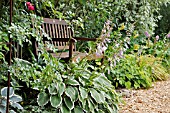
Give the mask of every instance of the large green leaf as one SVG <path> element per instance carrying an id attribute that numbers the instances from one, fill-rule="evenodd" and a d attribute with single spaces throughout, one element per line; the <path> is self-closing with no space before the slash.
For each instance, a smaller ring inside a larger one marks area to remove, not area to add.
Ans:
<path id="1" fill-rule="evenodd" d="M 20 104 L 13 102 L 12 101 L 11 106 L 13 106 L 15 108 L 19 109 L 23 109 L 23 108 Z"/>
<path id="2" fill-rule="evenodd" d="M 78 97 L 78 92 L 76 88 L 69 86 L 68 86 L 65 91 L 65 94 L 69 97 L 70 97 L 72 101 L 76 101 Z"/>
<path id="3" fill-rule="evenodd" d="M 88 93 L 86 89 L 80 86 L 79 89 L 81 98 L 84 99 L 88 97 Z"/>
<path id="4" fill-rule="evenodd" d="M 18 102 L 22 101 L 22 97 L 17 95 L 13 95 L 10 99 L 10 101 L 17 102 Z"/>
<path id="5" fill-rule="evenodd" d="M 75 85 L 79 85 L 79 82 L 75 80 L 71 79 L 68 79 L 66 82 L 66 84 L 77 86 Z"/>
<path id="6" fill-rule="evenodd" d="M 101 93 L 97 93 L 99 92 L 97 91 L 93 88 L 91 88 L 90 91 L 91 95 L 95 100 L 97 103 L 103 103 L 103 99 L 100 98 L 102 98 L 100 94 Z"/>
<path id="7" fill-rule="evenodd" d="M 5 87 L 1 89 L 1 95 L 5 97 L 7 97 L 7 89 L 9 88 Z M 11 86 L 9 92 L 9 97 L 13 96 L 14 92 L 13 88 Z"/>
<path id="8" fill-rule="evenodd" d="M 71 99 L 70 97 L 65 96 L 64 99 L 64 101 L 67 107 L 71 110 L 74 108 L 74 103 Z"/>
<path id="9" fill-rule="evenodd" d="M 114 86 L 110 83 L 112 82 L 108 80 L 106 76 L 103 76 L 101 75 L 93 80 L 96 81 L 93 83 L 98 83 L 104 86 L 111 87 L 112 87 Z"/>
<path id="10" fill-rule="evenodd" d="M 61 96 L 57 94 L 58 95 L 51 95 L 50 100 L 51 105 L 56 108 L 57 108 L 61 105 L 62 101 L 62 97 Z"/>
<path id="11" fill-rule="evenodd" d="M 49 100 L 49 95 L 44 92 L 42 92 L 38 94 L 38 96 L 37 101 L 39 106 L 43 106 L 47 104 Z"/>
<path id="12" fill-rule="evenodd" d="M 65 84 L 63 83 L 59 83 L 58 86 L 58 91 L 59 95 L 62 95 L 65 90 Z"/>
<path id="13" fill-rule="evenodd" d="M 91 101 L 89 100 L 91 99 L 86 100 L 88 101 L 88 106 L 90 111 L 93 113 L 95 109 L 94 106 L 93 102 Z"/>
<path id="14" fill-rule="evenodd" d="M 77 106 L 74 108 L 74 113 L 84 113 L 82 108 Z"/>
<path id="15" fill-rule="evenodd" d="M 71 113 L 71 109 L 70 111 L 65 104 L 63 104 L 60 109 L 61 111 L 61 113 Z"/>
<path id="16" fill-rule="evenodd" d="M 51 84 L 48 88 L 50 94 L 53 95 L 57 94 L 57 84 L 53 84 L 55 83 Z"/>

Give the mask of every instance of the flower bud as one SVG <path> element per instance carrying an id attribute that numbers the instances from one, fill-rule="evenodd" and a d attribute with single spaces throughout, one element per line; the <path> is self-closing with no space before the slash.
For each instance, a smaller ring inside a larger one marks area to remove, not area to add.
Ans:
<path id="1" fill-rule="evenodd" d="M 159 40 L 159 36 L 157 34 L 156 39 L 157 40 Z"/>
<path id="2" fill-rule="evenodd" d="M 29 11 L 34 10 L 34 6 L 30 5 L 29 7 L 28 5 L 28 9 Z"/>

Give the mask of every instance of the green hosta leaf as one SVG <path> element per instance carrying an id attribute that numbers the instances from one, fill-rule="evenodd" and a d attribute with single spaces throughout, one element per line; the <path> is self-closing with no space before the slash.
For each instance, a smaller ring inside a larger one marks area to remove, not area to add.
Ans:
<path id="1" fill-rule="evenodd" d="M 40 92 L 42 93 L 39 93 L 37 100 L 39 106 L 43 106 L 47 104 L 49 100 L 49 95 L 44 92 Z"/>
<path id="2" fill-rule="evenodd" d="M 6 113 L 6 107 L 5 106 L 1 106 L 0 104 L 0 113 Z"/>
<path id="3" fill-rule="evenodd" d="M 66 81 L 66 84 L 77 86 L 75 85 L 79 85 L 79 82 L 75 80 L 69 79 Z"/>
<path id="4" fill-rule="evenodd" d="M 53 95 L 57 94 L 57 84 L 53 84 L 55 83 L 51 84 L 48 88 L 50 94 Z"/>
<path id="5" fill-rule="evenodd" d="M 102 75 L 94 79 L 95 82 L 94 83 L 96 82 L 102 85 L 109 87 L 113 87 L 114 86 L 110 84 L 112 83 L 104 76 Z"/>
<path id="6" fill-rule="evenodd" d="M 84 113 L 82 108 L 77 106 L 74 108 L 74 113 Z"/>
<path id="7" fill-rule="evenodd" d="M 102 97 L 101 96 L 95 89 L 91 88 L 90 91 L 91 95 L 95 100 L 97 103 L 103 103 L 103 99 L 101 99 Z"/>
<path id="8" fill-rule="evenodd" d="M 125 82 L 126 89 L 127 87 L 128 89 L 131 88 L 131 82 L 129 81 L 127 82 Z"/>
<path id="9" fill-rule="evenodd" d="M 9 113 L 17 113 L 13 110 L 10 110 Z"/>
<path id="10" fill-rule="evenodd" d="M 13 95 L 10 99 L 10 101 L 17 102 L 18 102 L 22 101 L 22 97 L 18 95 Z"/>
<path id="11" fill-rule="evenodd" d="M 114 111 L 107 103 L 106 105 L 107 111 L 110 113 L 114 113 Z"/>
<path id="12" fill-rule="evenodd" d="M 65 84 L 63 83 L 59 83 L 58 86 L 58 91 L 59 95 L 62 95 L 65 90 Z"/>
<path id="13" fill-rule="evenodd" d="M 71 110 L 74 108 L 74 103 L 71 99 L 71 98 L 66 96 L 64 99 L 64 101 L 67 107 Z"/>
<path id="14" fill-rule="evenodd" d="M 9 88 L 5 87 L 1 89 L 1 94 L 3 97 L 7 97 L 7 89 Z M 13 96 L 14 92 L 13 88 L 11 86 L 9 92 L 10 90 L 9 95 L 9 97 Z"/>
<path id="15" fill-rule="evenodd" d="M 100 110 L 98 110 L 98 113 L 106 113 L 104 111 Z"/>
<path id="16" fill-rule="evenodd" d="M 88 105 L 89 109 L 92 113 L 94 112 L 94 104 L 89 100 L 91 99 L 86 100 L 88 101 Z"/>
<path id="17" fill-rule="evenodd" d="M 88 97 L 88 93 L 86 89 L 82 87 L 79 87 L 80 95 L 82 99 L 84 99 Z"/>
<path id="18" fill-rule="evenodd" d="M 70 97 L 72 101 L 76 101 L 78 98 L 78 92 L 76 88 L 70 86 L 66 88 L 65 93 L 68 97 Z"/>
<path id="19" fill-rule="evenodd" d="M 61 111 L 61 113 L 71 113 L 71 109 L 70 111 L 66 106 L 67 105 L 62 105 L 60 109 Z"/>
<path id="20" fill-rule="evenodd" d="M 62 97 L 59 95 L 52 95 L 50 98 L 51 105 L 56 108 L 58 108 L 62 102 Z"/>
<path id="21" fill-rule="evenodd" d="M 19 109 L 23 109 L 23 108 L 20 104 L 13 102 L 12 101 L 11 106 L 13 106 L 15 108 Z"/>

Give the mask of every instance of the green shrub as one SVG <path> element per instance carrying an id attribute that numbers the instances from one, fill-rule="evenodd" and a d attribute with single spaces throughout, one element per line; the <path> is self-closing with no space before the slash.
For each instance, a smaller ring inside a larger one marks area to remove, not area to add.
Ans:
<path id="1" fill-rule="evenodd" d="M 135 88 L 135 89 L 143 87 L 146 88 L 151 87 L 152 83 L 152 79 L 150 75 L 151 73 L 151 69 L 146 67 L 142 66 L 139 65 L 137 59 L 134 55 L 125 55 L 125 58 L 120 59 L 120 61 L 116 64 L 105 68 L 105 73 L 107 77 L 112 83 L 112 84 L 118 88 L 119 87 L 131 88 Z"/>

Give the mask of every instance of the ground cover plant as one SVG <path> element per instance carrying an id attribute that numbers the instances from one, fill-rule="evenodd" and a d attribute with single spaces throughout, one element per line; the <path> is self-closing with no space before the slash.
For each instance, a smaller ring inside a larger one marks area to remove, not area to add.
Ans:
<path id="1" fill-rule="evenodd" d="M 0 12 L 0 19 L 2 22 L 0 28 L 0 87 L 3 93 L 6 86 L 7 76 L 7 72 L 11 71 L 11 86 L 12 90 L 11 99 L 14 95 L 16 98 L 11 103 L 11 112 L 21 112 L 25 113 L 29 112 L 46 113 L 58 112 L 65 113 L 99 113 L 115 113 L 119 111 L 118 103 L 121 102 L 120 96 L 115 89 L 118 88 L 148 88 L 152 86 L 152 82 L 159 80 L 165 80 L 169 77 L 170 55 L 169 47 L 170 43 L 170 32 L 155 35 L 154 32 L 156 25 L 156 23 L 160 17 L 158 11 L 161 3 L 167 4 L 165 3 L 169 0 L 143 1 L 120 0 L 119 2 L 116 0 L 114 2 L 110 0 L 106 1 L 89 1 L 83 0 L 73 1 L 75 0 L 66 1 L 60 0 L 56 1 L 50 0 L 36 1 L 32 0 L 28 1 L 20 0 L 15 0 L 14 5 L 13 22 L 11 26 L 7 25 L 9 19 L 7 10 L 9 5 L 8 1 L 0 2 L 1 9 Z M 104 54 L 104 59 L 100 59 L 93 61 L 88 61 L 86 58 L 77 62 L 65 62 L 59 59 L 53 58 L 45 49 L 41 36 L 37 33 L 37 29 L 41 30 L 42 17 L 47 17 L 65 19 L 69 22 L 76 36 L 83 36 L 92 38 L 97 37 L 97 42 L 81 43 L 77 44 L 80 50 L 84 50 L 88 49 L 89 53 Z M 10 33 L 15 44 L 13 44 L 13 57 L 12 64 L 9 68 L 7 63 L 8 57 L 8 33 Z M 38 58 L 37 60 L 33 54 L 31 38 L 35 38 L 38 43 L 40 48 Z M 0 102 L 0 109 L 2 113 L 5 107 L 5 95 L 1 93 L 2 98 Z M 33 24 L 31 20 L 35 19 Z M 34 24 L 34 28 L 30 26 Z M 15 90 L 15 95 L 13 90 Z"/>

